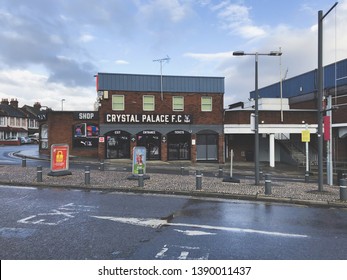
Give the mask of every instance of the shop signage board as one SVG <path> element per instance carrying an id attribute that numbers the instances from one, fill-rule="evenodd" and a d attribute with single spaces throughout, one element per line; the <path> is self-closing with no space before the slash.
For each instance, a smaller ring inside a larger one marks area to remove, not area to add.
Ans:
<path id="1" fill-rule="evenodd" d="M 51 161 L 50 163 L 51 167 L 51 171 L 49 175 L 68 175 L 72 173 L 68 171 L 69 167 L 69 145 L 65 144 L 54 144 L 52 145 L 51 146 Z"/>
<path id="2" fill-rule="evenodd" d="M 141 146 L 137 146 L 133 148 L 133 155 L 132 170 L 132 174 L 134 175 L 138 175 L 139 173 L 139 169 L 141 169 L 143 170 L 143 174 L 146 174 L 146 148 Z"/>
<path id="3" fill-rule="evenodd" d="M 105 123 L 124 123 L 128 124 L 129 123 L 152 124 L 192 124 L 192 115 L 188 114 L 121 114 L 105 113 Z"/>

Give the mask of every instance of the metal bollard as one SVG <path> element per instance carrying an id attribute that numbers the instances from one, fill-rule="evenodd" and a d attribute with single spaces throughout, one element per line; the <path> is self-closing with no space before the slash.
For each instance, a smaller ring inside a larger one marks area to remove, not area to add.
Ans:
<path id="1" fill-rule="evenodd" d="M 22 167 L 26 167 L 26 157 L 23 157 L 22 160 Z"/>
<path id="2" fill-rule="evenodd" d="M 104 161 L 101 161 L 100 164 L 100 171 L 104 171 L 105 170 L 104 167 Z"/>
<path id="3" fill-rule="evenodd" d="M 347 201 L 347 179 L 341 179 L 340 182 L 340 200 L 343 201 Z"/>
<path id="4" fill-rule="evenodd" d="M 272 191 L 271 193 L 271 175 L 269 174 L 265 174 L 265 194 L 267 195 L 271 195 Z"/>
<path id="5" fill-rule="evenodd" d="M 223 177 L 223 167 L 221 166 L 219 166 L 218 177 L 221 178 Z"/>
<path id="6" fill-rule="evenodd" d="M 202 176 L 201 171 L 197 170 L 196 173 L 196 190 L 201 190 L 202 188 Z"/>
<path id="7" fill-rule="evenodd" d="M 307 172 L 306 170 L 305 175 L 305 183 L 309 183 L 309 175 L 310 175 L 308 170 Z"/>
<path id="8" fill-rule="evenodd" d="M 259 180 L 262 180 L 263 178 L 263 172 L 261 169 L 259 172 Z"/>
<path id="9" fill-rule="evenodd" d="M 86 185 L 90 184 L 90 168 L 89 166 L 85 166 L 85 184 L 88 184 Z"/>
<path id="10" fill-rule="evenodd" d="M 182 167 L 180 168 L 181 172 L 181 175 L 184 175 L 184 169 L 186 168 Z"/>
<path id="11" fill-rule="evenodd" d="M 138 171 L 138 187 L 144 187 L 144 183 L 143 170 L 141 167 Z"/>
<path id="12" fill-rule="evenodd" d="M 42 182 L 43 181 L 42 178 L 42 166 L 37 166 L 37 182 Z"/>

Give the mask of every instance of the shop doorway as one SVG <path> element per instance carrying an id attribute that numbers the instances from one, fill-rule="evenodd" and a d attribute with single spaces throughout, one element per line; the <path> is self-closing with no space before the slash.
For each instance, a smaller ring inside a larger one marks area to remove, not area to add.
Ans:
<path id="1" fill-rule="evenodd" d="M 106 158 L 109 159 L 129 159 L 130 157 L 130 135 L 128 132 L 116 130 L 110 132 L 105 135 L 106 147 Z"/>
<path id="2" fill-rule="evenodd" d="M 168 134 L 168 160 L 190 160 L 191 158 L 191 134 L 185 131 L 179 130 L 175 131 L 173 131 L 169 133 Z"/>
<path id="3" fill-rule="evenodd" d="M 161 134 L 155 131 L 149 130 L 151 131 L 143 131 L 137 134 L 137 146 L 142 146 L 146 148 L 147 154 L 147 160 L 160 160 L 161 158 Z"/>
<path id="4" fill-rule="evenodd" d="M 218 134 L 212 131 L 203 131 L 198 134 L 197 135 L 197 160 L 200 161 L 217 161 L 218 159 Z"/>

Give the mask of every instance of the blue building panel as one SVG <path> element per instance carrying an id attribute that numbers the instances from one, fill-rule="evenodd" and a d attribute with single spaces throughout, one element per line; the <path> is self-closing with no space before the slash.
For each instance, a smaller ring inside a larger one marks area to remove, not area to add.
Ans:
<path id="1" fill-rule="evenodd" d="M 125 74 L 102 73 L 98 73 L 98 90 L 134 91 L 145 92 L 161 92 L 161 75 L 147 75 Z M 162 88 L 163 92 L 200 93 L 215 93 L 224 94 L 224 77 L 204 77 L 182 76 L 166 76 L 162 75 Z"/>
<path id="2" fill-rule="evenodd" d="M 313 93 L 317 91 L 317 69 L 311 71 L 283 81 L 282 84 L 282 95 L 284 98 L 288 98 L 309 93 Z M 347 85 L 347 59 L 340 61 L 336 63 L 331 64 L 324 67 L 324 88 L 326 89 L 333 88 L 337 86 Z M 267 86 L 257 90 L 260 98 L 275 98 L 280 97 L 280 82 Z M 254 98 L 254 90 L 250 94 L 250 98 Z"/>

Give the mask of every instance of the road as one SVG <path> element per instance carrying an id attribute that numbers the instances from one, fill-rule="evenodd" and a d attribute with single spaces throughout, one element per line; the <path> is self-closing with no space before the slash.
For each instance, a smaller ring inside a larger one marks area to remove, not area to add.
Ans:
<path id="1" fill-rule="evenodd" d="M 202 199 L 176 196 L 125 194 L 109 192 L 69 190 L 65 189 L 0 186 L 0 259 L 71 259 L 78 260 L 87 259 L 96 260 L 129 259 L 146 260 L 189 260 L 270 259 L 343 259 L 347 259 L 347 211 L 342 209 L 326 209 L 287 205 L 214 199 Z"/>

